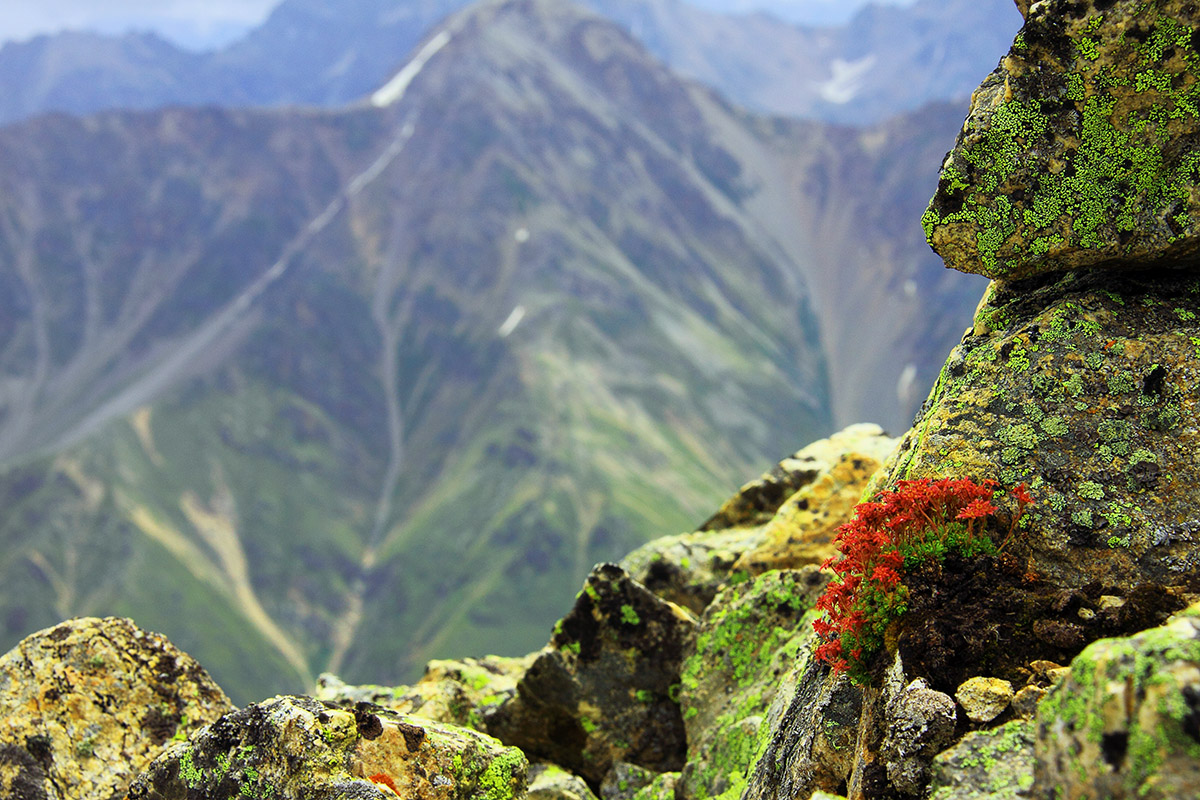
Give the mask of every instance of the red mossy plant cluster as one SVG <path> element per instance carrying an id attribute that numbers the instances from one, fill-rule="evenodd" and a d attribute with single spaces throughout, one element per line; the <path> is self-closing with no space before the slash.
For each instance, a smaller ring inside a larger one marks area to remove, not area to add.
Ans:
<path id="1" fill-rule="evenodd" d="M 905 575 L 929 561 L 942 562 L 949 553 L 968 558 L 1002 552 L 1015 533 L 1022 514 L 1032 500 L 1024 483 L 1008 491 L 1017 506 L 1006 527 L 995 521 L 998 484 L 990 481 L 981 484 L 968 479 L 923 479 L 898 482 L 896 490 L 882 492 L 875 500 L 857 505 L 854 518 L 840 528 L 834 542 L 841 554 L 822 565 L 836 574 L 816 606 L 827 615 L 813 624 L 822 642 L 816 652 L 817 658 L 830 664 L 836 672 L 848 671 L 853 682 L 867 685 L 872 679 L 872 662 L 884 650 L 886 629 L 907 611 Z"/>

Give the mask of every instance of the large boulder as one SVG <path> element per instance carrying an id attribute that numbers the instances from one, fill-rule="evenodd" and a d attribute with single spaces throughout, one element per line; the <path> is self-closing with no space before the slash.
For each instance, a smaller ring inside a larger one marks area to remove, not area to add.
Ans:
<path id="1" fill-rule="evenodd" d="M 351 710 L 332 707 L 308 697 L 279 697 L 227 714 L 185 742 L 175 745 L 159 756 L 129 789 L 129 800 L 225 800 L 232 797 L 270 797 L 276 800 L 385 800 L 399 796 L 419 800 L 507 800 L 524 795 L 528 763 L 522 753 L 478 732 L 404 716 L 364 703 Z"/>
<path id="2" fill-rule="evenodd" d="M 551 761 L 585 778 L 597 790 L 613 763 L 624 761 L 662 773 L 683 767 L 685 751 L 684 726 L 678 702 L 679 676 L 684 653 L 694 633 L 695 619 L 687 610 L 658 598 L 614 564 L 600 564 L 589 575 L 571 611 L 557 624 L 550 642 L 517 683 L 517 694 L 500 705 L 488 721 L 488 732 L 534 757 Z"/>
<path id="3" fill-rule="evenodd" d="M 1200 781 L 1200 606 L 1195 606 L 1163 626 L 1125 638 L 1101 640 L 1092 644 L 1072 662 L 1069 677 L 1046 696 L 1037 711 L 1035 750 L 1037 757 L 1035 797 L 1133 799 L 1161 800 L 1196 796 Z"/>
<path id="4" fill-rule="evenodd" d="M 1186 270 L 1112 274 L 1075 272 L 1033 282 L 992 284 L 976 316 L 974 326 L 950 355 L 925 406 L 884 474 L 884 484 L 917 477 L 968 477 L 998 481 L 1004 487 L 1026 482 L 1035 499 L 1013 541 L 1013 550 L 1028 555 L 1031 573 L 1062 587 L 1104 586 L 1107 594 L 1126 596 L 1139 584 L 1172 585 L 1187 583 L 1200 564 L 1200 528 L 1193 511 L 1200 499 L 1200 475 L 1194 457 L 1200 445 L 1200 399 L 1195 376 L 1200 369 L 1200 276 Z M 1132 622 L 1145 628 L 1162 620 L 1138 620 Z"/>
<path id="5" fill-rule="evenodd" d="M 1125 268 L 1192 259 L 1200 241 L 1200 78 L 1200 6 L 1187 0 L 1044 0 L 1027 9 L 1027 21 L 1008 54 L 974 94 L 968 118 L 954 148 L 945 161 L 936 193 L 923 220 L 929 242 L 950 267 L 995 278 L 1015 279 L 1053 271 L 1098 267 Z"/>
<path id="6" fill-rule="evenodd" d="M 130 620 L 118 618 L 78 618 L 30 635 L 0 659 L 0 797 L 28 800 L 106 800 L 122 796 L 130 783 L 170 742 L 184 738 L 232 709 L 230 701 L 199 664 L 160 635 L 139 629 Z"/>

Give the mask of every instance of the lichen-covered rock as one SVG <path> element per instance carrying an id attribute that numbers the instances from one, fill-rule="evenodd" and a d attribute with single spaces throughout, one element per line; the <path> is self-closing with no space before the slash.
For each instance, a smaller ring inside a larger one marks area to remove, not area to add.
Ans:
<path id="1" fill-rule="evenodd" d="M 897 444 L 875 424 L 857 424 L 808 445 L 745 487 L 696 532 L 657 539 L 634 551 L 620 563 L 632 576 L 659 596 L 700 614 L 727 582 L 771 569 L 797 568 L 806 564 L 819 564 L 833 552 L 831 541 L 836 527 L 846 520 L 866 485 L 866 481 Z"/>
<path id="2" fill-rule="evenodd" d="M 352 710 L 327 705 L 308 697 L 279 697 L 227 714 L 185 742 L 173 746 L 156 759 L 129 789 L 129 800 L 226 800 L 231 797 L 270 798 L 277 800 L 387 800 L 397 795 L 414 800 L 510 800 L 525 793 L 527 765 L 524 754 L 476 731 L 398 715 L 365 702 Z"/>
<path id="3" fill-rule="evenodd" d="M 694 647 L 683 666 L 681 701 L 688 740 L 688 756 L 677 792 L 678 798 L 739 797 L 753 768 L 755 755 L 771 733 L 765 717 L 786 674 L 793 669 L 801 648 L 813 638 L 811 610 L 829 578 L 811 566 L 802 571 L 771 571 L 748 582 L 729 586 L 711 603 L 698 627 Z"/>
<path id="4" fill-rule="evenodd" d="M 486 732 L 488 719 L 498 706 L 515 694 L 517 682 L 533 662 L 536 653 L 518 658 L 491 656 L 453 660 L 435 660 L 428 663 L 422 679 L 411 686 L 348 685 L 332 674 L 323 674 L 318 679 L 315 696 L 318 700 L 350 708 L 360 702 L 369 702 L 399 713 L 471 728 Z"/>
<path id="5" fill-rule="evenodd" d="M 677 772 L 658 773 L 650 783 L 640 788 L 633 796 L 632 800 L 674 800 L 676 796 L 676 788 L 681 774 Z"/>
<path id="6" fill-rule="evenodd" d="M 596 795 L 582 778 L 566 771 L 556 765 L 547 763 L 530 765 L 528 772 L 528 786 L 524 800 L 597 800 Z"/>
<path id="7" fill-rule="evenodd" d="M 1200 781 L 1200 606 L 1193 606 L 1164 625 L 1129 637 L 1094 642 L 1072 662 L 1069 677 L 1040 703 L 1036 719 L 1037 772 L 1034 796 L 1067 800 L 1078 798 L 1149 798 L 1153 800 L 1196 796 Z"/>
<path id="8" fill-rule="evenodd" d="M 591 572 L 570 613 L 558 623 L 548 647 L 541 651 L 518 683 L 516 696 L 501 704 L 488 723 L 488 731 L 505 742 L 520 747 L 532 757 L 550 760 L 584 777 L 595 788 L 615 761 L 625 761 L 660 772 L 677 770 L 683 765 L 685 750 L 683 722 L 678 703 L 679 677 L 684 651 L 694 633 L 695 619 L 687 610 L 658 598 L 613 564 L 600 564 Z"/>
<path id="9" fill-rule="evenodd" d="M 929 781 L 929 768 L 932 758 L 953 742 L 957 717 L 954 702 L 947 694 L 930 689 L 922 678 L 912 681 L 887 704 L 887 720 L 881 750 L 889 782 L 896 789 L 910 795 L 920 795 Z"/>
<path id="10" fill-rule="evenodd" d="M 933 761 L 929 800 L 1014 800 L 1030 797 L 1034 779 L 1034 740 L 1032 722 L 1016 720 L 992 729 L 968 733 L 954 746 L 938 755 Z"/>
<path id="11" fill-rule="evenodd" d="M 660 773 L 623 761 L 617 761 L 612 765 L 601 784 L 599 793 L 601 800 L 631 800 L 643 790 L 654 782 Z"/>
<path id="12" fill-rule="evenodd" d="M 161 635 L 144 631 L 125 618 L 78 618 L 28 636 L 0 659 L 0 797 L 28 800 L 109 800 L 122 795 L 133 778 L 174 739 L 183 738 L 230 710 L 233 706 L 200 665 Z"/>
<path id="13" fill-rule="evenodd" d="M 1079 272 L 1018 284 L 993 282 L 976 316 L 974 327 L 950 356 L 913 429 L 904 438 L 885 478 L 889 484 L 904 478 L 961 476 L 997 480 L 1003 487 L 1027 482 L 1035 500 L 1013 545 L 1029 555 L 1032 570 L 1062 587 L 1081 587 L 1093 582 L 1109 588 L 1103 594 L 1127 595 L 1138 583 L 1176 584 L 1200 566 L 1200 526 L 1193 511 L 1200 499 L 1200 477 L 1193 454 L 1200 448 L 1200 277 L 1186 271 L 1110 274 Z M 1096 617 L 1077 616 L 1044 635 L 1066 642 L 1095 628 L 1095 620 L 1123 610 L 1095 606 Z M 1156 621 L 1128 620 L 1144 628 Z"/>
<path id="14" fill-rule="evenodd" d="M 943 166 L 938 189 L 923 220 L 929 241 L 949 267 L 997 278 L 1019 278 L 1057 270 L 1097 267 L 1143 266 L 1150 262 L 1182 259 L 1200 248 L 1200 39 L 1200 6 L 1186 0 L 1047 0 L 1033 4 L 1009 54 L 976 91 L 962 134 Z"/>
<path id="15" fill-rule="evenodd" d="M 1008 708 L 1012 702 L 1014 695 L 1013 685 L 1008 681 L 984 676 L 975 676 L 962 683 L 955 692 L 955 698 L 971 722 L 980 723 L 991 722 Z"/>

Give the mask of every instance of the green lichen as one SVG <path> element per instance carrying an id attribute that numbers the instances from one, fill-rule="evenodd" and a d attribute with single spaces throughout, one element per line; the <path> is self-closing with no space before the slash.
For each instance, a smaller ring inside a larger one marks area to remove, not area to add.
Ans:
<path id="1" fill-rule="evenodd" d="M 527 767 L 527 762 L 523 754 L 517 748 L 509 748 L 493 759 L 479 779 L 479 786 L 482 791 L 484 800 L 511 800 L 521 783 L 520 776 Z"/>
<path id="2" fill-rule="evenodd" d="M 621 605 L 621 615 L 622 621 L 626 624 L 633 626 L 639 625 L 641 621 L 639 616 L 631 605 L 627 604 Z"/>
<path id="3" fill-rule="evenodd" d="M 1078 489 L 1079 496 L 1085 499 L 1100 500 L 1104 500 L 1104 492 L 1103 488 L 1099 483 L 1092 481 L 1086 481 L 1081 483 Z"/>

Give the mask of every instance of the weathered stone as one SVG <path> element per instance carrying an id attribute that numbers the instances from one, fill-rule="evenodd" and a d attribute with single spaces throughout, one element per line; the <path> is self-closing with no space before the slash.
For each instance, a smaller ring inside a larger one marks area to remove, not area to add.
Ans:
<path id="1" fill-rule="evenodd" d="M 758 478 L 742 487 L 738 494 L 726 502 L 716 514 L 701 526 L 701 531 L 760 525 L 769 522 L 786 500 L 840 460 L 843 454 L 851 451 L 873 456 L 882 447 L 889 451 L 895 442 L 888 439 L 880 427 L 872 424 L 855 424 L 827 438 L 811 443 Z"/>
<path id="2" fill-rule="evenodd" d="M 939 187 L 923 220 L 929 241 L 949 267 L 992 277 L 1013 279 L 1059 270 L 1099 267 L 1126 267 L 1191 257 L 1200 246 L 1200 61 L 1194 30 L 1200 27 L 1200 7 L 1185 0 L 1046 0 L 1033 4 L 1009 54 L 976 91 L 962 134 L 943 166 Z"/>
<path id="3" fill-rule="evenodd" d="M 595 788 L 615 761 L 625 761 L 662 772 L 680 769 L 685 755 L 684 727 L 677 700 L 679 674 L 685 649 L 694 633 L 695 619 L 688 611 L 658 598 L 613 564 L 601 564 L 589 575 L 572 611 L 558 623 L 548 647 L 541 651 L 518 683 L 516 696 L 501 704 L 488 723 L 488 732 L 536 757 L 554 762 L 584 777 Z"/>
<path id="4" fill-rule="evenodd" d="M 336 708 L 305 697 L 278 697 L 228 714 L 158 757 L 129 789 L 130 800 L 224 800 L 231 797 L 270 797 L 279 800 L 386 800 L 397 795 L 415 800 L 508 800 L 525 792 L 527 761 L 522 753 L 478 732 L 399 715 L 364 703 L 352 710 Z"/>
<path id="5" fill-rule="evenodd" d="M 847 452 L 787 500 L 763 529 L 764 541 L 752 550 L 745 552 L 733 566 L 735 572 L 741 570 L 753 575 L 772 569 L 795 569 L 808 564 L 819 565 L 837 553 L 834 540 L 839 527 L 850 519 L 871 477 L 877 472 L 897 441 L 880 436 L 876 441 L 879 446 L 876 453 Z"/>
<path id="6" fill-rule="evenodd" d="M 974 328 L 952 352 L 914 428 L 904 437 L 885 482 L 918 477 L 968 477 L 997 480 L 1004 487 L 1027 481 L 1036 500 L 1014 542 L 1014 550 L 1029 554 L 1031 570 L 1061 587 L 1082 587 L 1096 581 L 1107 593 L 1127 596 L 1139 584 L 1176 584 L 1200 567 L 1200 528 L 1193 511 L 1200 499 L 1200 479 L 1193 454 L 1200 448 L 1200 405 L 1194 376 L 1200 364 L 1200 278 L 1188 272 L 1102 273 L 1084 272 L 1018 284 L 992 283 L 976 316 Z M 1096 597 L 1097 618 L 1117 624 L 1124 609 L 1101 608 Z M 1074 623 L 1090 630 L 1096 627 L 1072 614 Z"/>
<path id="7" fill-rule="evenodd" d="M 1148 798 L 1152 800 L 1195 796 L 1200 782 L 1200 606 L 1193 606 L 1166 624 L 1129 637 L 1096 641 L 1073 660 L 1069 677 L 1047 695 L 1038 707 L 1036 729 L 1037 766 L 1035 796 L 1074 798 Z"/>
<path id="8" fill-rule="evenodd" d="M 0 659 L 0 797 L 30 800 L 106 800 L 123 795 L 131 780 L 174 739 L 184 737 L 233 708 L 227 697 L 196 662 L 160 635 L 143 631 L 125 618 L 78 618 L 28 636 Z"/>
<path id="9" fill-rule="evenodd" d="M 632 577 L 662 599 L 675 603 L 699 615 L 733 576 L 733 565 L 743 553 L 760 545 L 764 540 L 763 526 L 750 527 L 738 527 L 717 531 L 704 531 L 665 537 L 651 541 L 626 556 L 620 563 Z"/>
<path id="10" fill-rule="evenodd" d="M 1034 780 L 1034 740 L 1032 722 L 1016 720 L 992 729 L 969 733 L 951 748 L 938 755 L 933 762 L 930 800 L 1014 800 L 1031 796 L 1031 790 Z"/>
<path id="11" fill-rule="evenodd" d="M 633 800 L 673 800 L 676 796 L 676 789 L 680 775 L 678 772 L 658 773 L 650 783 L 643 787 L 633 796 Z"/>
<path id="12" fill-rule="evenodd" d="M 967 716 L 972 722 L 981 723 L 991 722 L 1009 707 L 1014 697 L 1013 685 L 1008 681 L 989 677 L 975 676 L 962 683 L 955 692 L 955 697 Z"/>
<path id="13" fill-rule="evenodd" d="M 597 800 L 596 795 L 582 778 L 566 771 L 554 764 L 540 763 L 531 766 L 528 771 L 528 787 L 524 800 Z"/>
<path id="14" fill-rule="evenodd" d="M 771 569 L 785 569 L 820 563 L 833 552 L 831 541 L 836 528 L 846 520 L 866 485 L 866 480 L 894 448 L 898 440 L 887 437 L 878 425 L 856 424 L 805 447 L 756 480 L 748 484 L 698 531 L 654 540 L 631 553 L 621 563 L 630 575 L 661 597 L 700 614 L 726 582 Z"/>
<path id="15" fill-rule="evenodd" d="M 1038 686 L 1030 685 L 1022 688 L 1014 694 L 1011 705 L 1014 715 L 1020 718 L 1031 719 L 1036 712 L 1037 705 L 1047 693 L 1046 689 Z"/>
<path id="16" fill-rule="evenodd" d="M 324 674 L 318 678 L 315 697 L 319 700 L 345 707 L 351 707 L 360 702 L 369 702 L 397 712 L 435 721 L 459 725 L 486 732 L 488 717 L 506 700 L 515 695 L 517 682 L 533 662 L 536 654 L 518 658 L 488 656 L 480 659 L 438 660 L 429 662 L 421 680 L 412 686 L 347 685 L 334 675 Z"/>
<path id="17" fill-rule="evenodd" d="M 769 737 L 753 768 L 742 800 L 782 800 L 809 796 L 818 791 L 837 793 L 846 786 L 854 768 L 859 724 L 864 705 L 863 689 L 852 684 L 845 673 L 834 676 L 826 664 L 812 659 L 815 637 L 806 642 L 797 654 L 796 665 L 785 678 L 764 721 Z"/>
<path id="18" fill-rule="evenodd" d="M 771 571 L 748 582 L 729 586 L 709 606 L 697 629 L 695 645 L 685 661 L 681 677 L 681 701 L 687 733 L 688 755 L 677 794 L 678 798 L 704 798 L 722 795 L 739 796 L 754 765 L 754 756 L 771 732 L 764 719 L 786 674 L 792 670 L 802 648 L 812 643 L 813 606 L 828 578 L 813 566 L 801 571 Z"/>
<path id="19" fill-rule="evenodd" d="M 929 768 L 932 758 L 953 741 L 956 722 L 956 712 L 954 702 L 947 694 L 930 689 L 923 679 L 916 679 L 907 686 L 889 703 L 883 743 L 881 749 L 889 781 L 894 788 L 905 793 L 915 795 L 922 793 L 929 780 Z"/>

